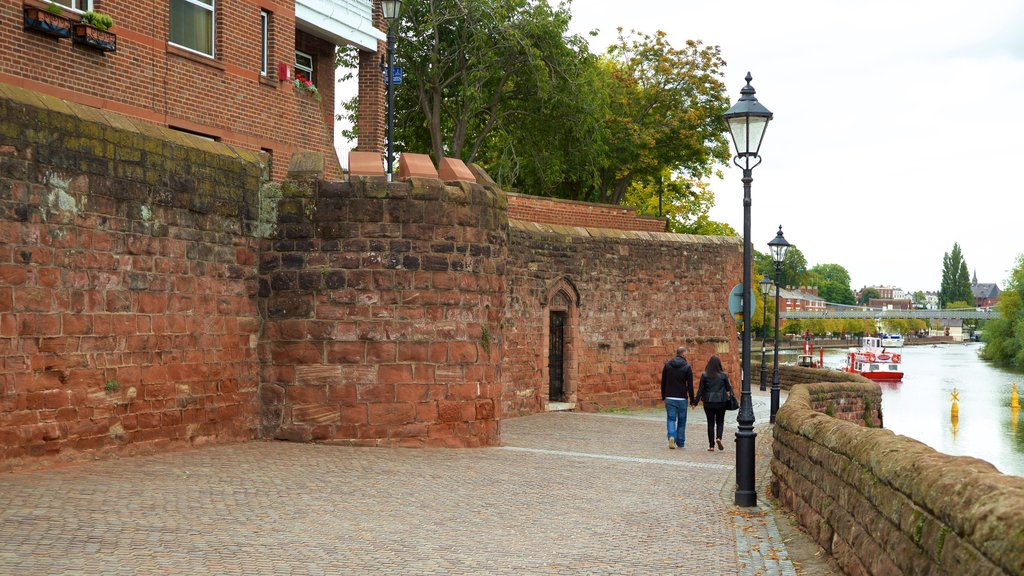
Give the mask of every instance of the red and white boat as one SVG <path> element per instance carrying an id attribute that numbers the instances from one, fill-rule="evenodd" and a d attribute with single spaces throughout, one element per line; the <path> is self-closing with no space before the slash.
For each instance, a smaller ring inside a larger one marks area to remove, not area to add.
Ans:
<path id="1" fill-rule="evenodd" d="M 846 371 L 859 374 L 872 380 L 896 381 L 903 379 L 903 372 L 901 368 L 901 354 L 887 351 L 882 345 L 880 337 L 863 337 L 861 343 L 861 347 L 849 352 Z"/>

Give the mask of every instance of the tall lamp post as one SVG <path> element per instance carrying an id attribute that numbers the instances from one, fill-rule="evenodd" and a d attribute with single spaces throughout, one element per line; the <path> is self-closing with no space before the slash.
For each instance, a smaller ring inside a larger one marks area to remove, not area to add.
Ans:
<path id="1" fill-rule="evenodd" d="M 387 97 L 387 177 L 390 182 L 393 178 L 393 158 L 394 88 L 393 84 L 394 56 L 394 30 L 397 24 L 401 7 L 401 0 L 381 0 L 382 12 L 388 24 L 387 39 L 387 69 L 386 73 Z"/>
<path id="2" fill-rule="evenodd" d="M 780 324 L 779 311 L 779 285 L 781 269 L 784 259 L 788 250 L 792 245 L 784 238 L 781 224 L 776 236 L 768 243 L 775 267 L 775 338 L 773 368 L 773 378 L 771 390 L 770 419 L 771 424 L 775 422 L 775 417 L 779 407 L 779 401 L 780 389 L 778 363 L 779 333 Z"/>
<path id="3" fill-rule="evenodd" d="M 743 320 L 742 343 L 742 390 L 736 437 L 736 466 L 737 484 L 734 501 L 737 506 L 755 506 L 757 502 L 754 472 L 756 434 L 753 429 L 754 420 L 750 384 L 752 253 L 750 241 L 751 217 L 751 193 L 752 171 L 761 161 L 759 151 L 767 124 L 772 118 L 772 113 L 759 103 L 750 82 L 752 78 L 749 71 L 745 78 L 747 84 L 741 90 L 741 97 L 723 116 L 729 127 L 736 153 L 734 164 L 743 169 L 742 181 L 744 190 L 743 274 Z"/>
<path id="4" fill-rule="evenodd" d="M 767 326 L 766 321 L 767 299 L 773 282 L 766 275 L 759 284 L 762 297 L 762 332 L 760 374 L 760 391 L 766 390 L 765 341 L 767 337 Z"/>

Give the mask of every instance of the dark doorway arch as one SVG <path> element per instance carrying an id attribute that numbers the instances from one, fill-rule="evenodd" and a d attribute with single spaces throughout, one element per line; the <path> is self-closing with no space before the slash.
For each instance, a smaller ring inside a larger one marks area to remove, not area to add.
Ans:
<path id="1" fill-rule="evenodd" d="M 547 403 L 554 402 L 576 403 L 578 388 L 577 375 L 578 322 L 579 293 L 569 278 L 562 278 L 555 281 L 548 289 L 545 304 L 547 312 L 544 316 L 544 380 L 547 385 L 547 394 L 541 394 Z"/>

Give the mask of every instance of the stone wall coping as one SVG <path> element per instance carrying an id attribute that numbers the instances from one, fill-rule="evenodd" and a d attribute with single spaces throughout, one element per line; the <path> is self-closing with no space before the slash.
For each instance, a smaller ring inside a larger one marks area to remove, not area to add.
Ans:
<path id="1" fill-rule="evenodd" d="M 566 226 L 517 220 L 510 218 L 509 223 L 510 228 L 532 233 L 598 238 L 617 238 L 627 240 L 640 240 L 702 244 L 743 246 L 740 238 L 725 236 L 709 236 L 660 232 L 637 231 L 605 228 Z"/>
<path id="2" fill-rule="evenodd" d="M 878 383 L 847 383 L 796 384 L 790 391 L 786 402 L 777 413 L 776 426 L 807 439 L 855 462 L 867 473 L 901 494 L 936 518 L 1009 574 L 1024 575 L 1024 482 L 1024 478 L 1002 474 L 990 463 L 976 458 L 943 454 L 920 442 L 885 429 L 867 428 L 829 416 L 812 408 L 812 397 L 817 392 L 877 392 Z M 873 501 L 873 494 L 862 494 L 877 507 L 882 508 L 885 504 Z"/>
<path id="3" fill-rule="evenodd" d="M 107 126 L 115 130 L 134 132 L 176 144 L 199 149 L 205 152 L 237 158 L 245 162 L 263 164 L 258 152 L 247 150 L 157 125 L 138 119 L 113 113 L 106 110 L 65 100 L 52 96 L 0 82 L 0 98 L 22 105 L 63 115 L 73 116 L 85 121 Z"/>

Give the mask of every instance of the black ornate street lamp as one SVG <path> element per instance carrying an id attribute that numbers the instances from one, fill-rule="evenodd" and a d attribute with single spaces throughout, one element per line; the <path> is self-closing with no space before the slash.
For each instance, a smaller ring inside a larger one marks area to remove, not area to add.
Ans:
<path id="1" fill-rule="evenodd" d="M 401 0 L 381 0 L 382 12 L 388 24 L 387 39 L 387 75 L 386 79 L 387 89 L 387 176 L 390 182 L 393 178 L 393 149 L 394 89 L 393 85 L 394 55 L 394 30 L 397 25 L 402 2 Z"/>
<path id="2" fill-rule="evenodd" d="M 771 392 L 770 422 L 774 424 L 776 413 L 779 407 L 779 401 L 780 389 L 778 363 L 779 335 L 780 322 L 779 313 L 779 285 L 781 269 L 784 259 L 788 250 L 792 245 L 784 238 L 781 224 L 776 236 L 768 244 L 775 267 L 775 283 L 776 287 L 775 298 L 775 337 L 773 371 L 773 378 Z"/>
<path id="3" fill-rule="evenodd" d="M 750 84 L 752 77 L 749 72 L 745 78 L 747 85 L 741 89 L 741 97 L 723 116 L 729 127 L 736 153 L 734 163 L 743 170 L 742 182 L 744 190 L 743 275 L 743 290 L 742 375 L 742 392 L 739 413 L 737 417 L 738 429 L 736 436 L 736 466 L 737 484 L 734 501 L 737 506 L 755 506 L 757 502 L 754 467 L 756 434 L 753 429 L 754 419 L 751 396 L 750 379 L 752 252 L 750 241 L 752 169 L 761 163 L 759 151 L 767 124 L 772 118 L 772 113 L 757 101 L 754 88 Z"/>
<path id="4" fill-rule="evenodd" d="M 762 335 L 760 379 L 760 391 L 766 391 L 765 341 L 767 337 L 767 326 L 766 321 L 767 299 L 773 282 L 765 275 L 759 284 L 762 297 Z"/>

